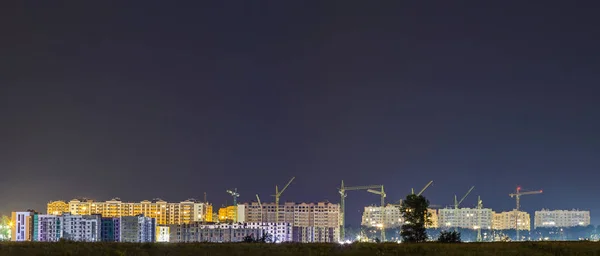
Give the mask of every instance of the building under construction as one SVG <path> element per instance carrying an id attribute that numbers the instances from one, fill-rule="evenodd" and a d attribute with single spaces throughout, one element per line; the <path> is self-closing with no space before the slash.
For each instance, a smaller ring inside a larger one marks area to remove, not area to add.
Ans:
<path id="1" fill-rule="evenodd" d="M 299 239 L 303 242 L 335 242 L 339 241 L 339 204 L 326 202 L 312 203 L 301 203 L 287 202 L 278 206 L 276 203 L 265 203 L 253 202 L 243 204 L 245 209 L 244 218 L 247 222 L 257 222 L 268 223 L 272 222 L 281 223 L 290 223 L 297 231 L 301 231 L 304 235 L 305 239 Z"/>

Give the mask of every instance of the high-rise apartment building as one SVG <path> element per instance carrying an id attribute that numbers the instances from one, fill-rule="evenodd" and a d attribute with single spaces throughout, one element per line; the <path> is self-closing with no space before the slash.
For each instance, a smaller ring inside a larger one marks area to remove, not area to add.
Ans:
<path id="1" fill-rule="evenodd" d="M 48 214 L 60 214 L 67 209 L 63 205 L 68 204 L 68 212 L 73 215 L 81 215 L 100 214 L 104 217 L 136 216 L 142 214 L 145 216 L 156 219 L 157 224 L 163 225 L 188 223 L 198 221 L 212 221 L 212 206 L 202 202 L 191 199 L 177 203 L 171 203 L 158 199 L 151 201 L 145 200 L 138 203 L 126 202 L 122 202 L 119 198 L 115 198 L 108 201 L 102 202 L 98 202 L 87 199 L 73 199 L 67 203 L 63 201 L 56 201 L 48 203 Z"/>
<path id="2" fill-rule="evenodd" d="M 12 212 L 11 220 L 12 224 L 11 231 L 11 241 L 33 241 L 33 227 L 34 229 L 33 220 L 33 215 L 36 213 L 33 211 L 27 211 L 23 212 Z"/>
<path id="3" fill-rule="evenodd" d="M 278 243 L 281 242 L 290 242 L 294 241 L 292 234 L 292 227 L 291 223 L 282 223 L 284 222 L 276 223 L 267 223 L 247 222 L 244 227 L 251 229 L 258 229 L 263 230 L 263 234 L 268 234 L 271 236 L 272 242 Z"/>
<path id="4" fill-rule="evenodd" d="M 136 216 L 126 216 L 120 217 L 120 228 L 121 232 L 120 237 L 120 242 L 141 243 L 147 243 L 156 241 L 156 223 L 154 218 L 146 217 L 142 215 Z"/>
<path id="5" fill-rule="evenodd" d="M 382 227 L 389 228 L 395 228 L 400 227 L 404 223 L 403 219 L 402 214 L 398 206 L 390 205 L 389 204 L 385 207 L 375 206 L 369 206 L 365 207 L 363 212 L 361 226 L 380 228 Z"/>
<path id="6" fill-rule="evenodd" d="M 444 209 L 438 209 L 438 220 L 440 227 L 451 228 L 479 229 L 491 229 L 492 227 L 493 213 L 492 209 L 485 208 L 481 209 L 473 208 L 448 208 Z"/>
<path id="7" fill-rule="evenodd" d="M 47 214 L 56 215 L 60 215 L 64 213 L 69 213 L 71 212 L 69 206 L 69 204 L 63 201 L 52 201 L 54 202 L 49 202 L 47 205 Z"/>
<path id="8" fill-rule="evenodd" d="M 382 227 L 389 228 L 396 228 L 401 226 L 404 222 L 400 207 L 389 204 L 383 210 L 383 215 L 382 212 L 382 207 L 376 206 L 371 206 L 365 207 L 362 217 L 361 225 L 363 226 L 379 228 L 382 222 L 381 220 L 382 216 L 385 220 Z M 427 209 L 428 213 L 430 214 L 429 219 L 430 223 L 425 225 L 427 229 L 428 228 L 438 228 L 438 217 L 437 210 L 433 209 Z"/>
<path id="9" fill-rule="evenodd" d="M 278 222 L 291 223 L 293 227 L 302 227 L 311 228 L 312 233 L 326 232 L 325 230 L 331 230 L 334 232 L 333 237 L 333 241 L 324 241 L 318 240 L 314 242 L 335 242 L 339 241 L 339 204 L 335 204 L 327 202 L 311 203 L 298 203 L 289 202 L 279 205 L 279 215 Z M 275 203 L 262 203 L 262 209 L 256 201 L 251 203 L 245 203 L 245 218 L 246 222 L 276 222 L 276 207 Z M 323 240 L 327 239 L 331 236 L 323 235 Z"/>
<path id="10" fill-rule="evenodd" d="M 120 242 L 121 240 L 121 226 L 120 222 L 121 218 L 119 217 L 102 217 L 101 220 L 101 241 L 106 242 Z"/>
<path id="11" fill-rule="evenodd" d="M 96 242 L 101 241 L 101 215 L 77 215 L 65 214 L 61 216 L 62 220 L 62 237 L 68 240 L 76 241 L 91 242 Z"/>
<path id="12" fill-rule="evenodd" d="M 247 224 L 240 223 L 226 224 L 225 223 L 219 224 L 204 224 L 198 222 L 189 224 L 173 225 L 169 225 L 170 232 L 169 241 L 175 243 L 204 242 L 222 243 L 223 242 L 242 242 L 247 235 L 255 239 L 260 239 L 264 233 L 262 229 L 256 227 L 252 228 L 248 227 Z"/>
<path id="13" fill-rule="evenodd" d="M 53 215 L 33 214 L 33 241 L 50 242 L 55 242 L 59 241 L 62 236 L 62 232 L 63 222 L 60 216 Z"/>
<path id="14" fill-rule="evenodd" d="M 519 230 L 531 230 L 530 223 L 530 216 L 527 212 L 512 210 L 514 211 L 510 211 L 498 213 L 493 213 L 492 225 L 492 229 L 497 230 L 501 230 L 514 229 L 518 226 Z"/>
<path id="15" fill-rule="evenodd" d="M 429 223 L 424 226 L 427 228 L 438 228 L 439 226 L 439 220 L 438 211 L 435 209 L 427 209 L 427 211 L 429 214 Z"/>
<path id="16" fill-rule="evenodd" d="M 559 227 L 590 226 L 590 211 L 570 210 L 551 210 L 543 209 L 540 211 L 536 211 L 534 217 L 534 228 Z"/>
<path id="17" fill-rule="evenodd" d="M 171 240 L 169 239 L 170 235 L 169 226 L 157 226 L 156 229 L 156 242 L 168 242 Z"/>

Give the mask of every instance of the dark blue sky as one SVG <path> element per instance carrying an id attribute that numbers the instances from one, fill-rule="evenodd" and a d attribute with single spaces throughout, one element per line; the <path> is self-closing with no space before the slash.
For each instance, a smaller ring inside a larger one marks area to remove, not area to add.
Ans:
<path id="1" fill-rule="evenodd" d="M 257 192 L 265 202 L 276 184 L 284 185 L 291 176 L 298 177 L 282 197 L 282 201 L 340 201 L 336 189 L 343 178 L 347 185 L 385 184 L 389 201 L 395 201 L 432 179 L 435 183 L 425 194 L 434 204 L 450 205 L 454 194 L 463 195 L 471 185 L 477 186 L 463 206 L 473 206 L 480 194 L 486 206 L 498 211 L 513 209 L 515 200 L 507 196 L 518 184 L 527 189 L 544 189 L 544 194 L 522 198 L 524 210 L 577 208 L 591 210 L 593 218 L 599 217 L 598 194 L 600 155 L 598 92 L 600 60 L 597 3 L 581 1 L 474 1 L 462 4 L 445 1 L 309 1 L 133 1 L 103 1 L 94 5 L 86 1 L 20 1 L 0 7 L 0 78 L 0 213 L 31 208 L 43 211 L 48 200 L 88 197 L 104 200 L 115 196 L 131 202 L 158 197 L 172 201 L 203 197 L 204 191 L 216 206 L 232 200 L 224 190 L 237 187 L 243 201 L 252 201 Z M 379 203 L 378 196 L 359 191 L 349 193 L 347 203 L 348 223 L 358 225 L 362 206 Z"/>

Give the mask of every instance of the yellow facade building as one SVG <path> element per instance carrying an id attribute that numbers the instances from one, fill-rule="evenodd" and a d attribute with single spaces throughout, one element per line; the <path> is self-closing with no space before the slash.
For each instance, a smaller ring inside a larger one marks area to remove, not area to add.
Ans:
<path id="1" fill-rule="evenodd" d="M 122 202 L 118 197 L 110 200 L 102 202 L 98 202 L 87 199 L 74 199 L 66 203 L 63 201 L 56 201 L 48 203 L 47 208 L 48 214 L 55 214 L 55 212 L 68 212 L 74 215 L 79 215 L 100 214 L 105 217 L 135 216 L 141 214 L 147 217 L 155 218 L 158 225 L 185 224 L 198 221 L 212 221 L 212 208 L 209 204 L 191 199 L 177 203 L 170 203 L 160 199 L 156 199 L 151 201 L 147 200 L 139 202 Z M 66 209 L 64 204 L 68 204 Z"/>
<path id="2" fill-rule="evenodd" d="M 63 201 L 52 201 L 54 202 L 49 202 L 47 205 L 47 214 L 58 215 L 60 215 L 64 213 L 70 213 L 69 204 Z"/>
<path id="3" fill-rule="evenodd" d="M 237 210 L 237 207 L 235 206 L 228 206 L 226 207 L 220 208 L 218 212 L 218 216 L 219 222 L 235 222 Z"/>
<path id="4" fill-rule="evenodd" d="M 527 212 L 512 210 L 514 211 L 510 211 L 498 213 L 493 212 L 492 229 L 497 230 L 501 230 L 514 229 L 518 226 L 519 230 L 525 230 L 529 231 L 531 227 L 530 222 L 530 216 Z"/>
<path id="5" fill-rule="evenodd" d="M 429 220 L 430 221 L 428 225 L 427 223 L 425 226 L 427 228 L 437 228 L 439 227 L 438 222 L 438 213 L 436 209 L 427 209 L 427 211 L 430 215 Z"/>

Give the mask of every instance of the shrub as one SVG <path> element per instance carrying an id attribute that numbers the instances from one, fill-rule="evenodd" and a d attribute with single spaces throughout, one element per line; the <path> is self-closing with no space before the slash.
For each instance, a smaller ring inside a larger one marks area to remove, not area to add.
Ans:
<path id="1" fill-rule="evenodd" d="M 455 231 L 442 231 L 438 239 L 438 242 L 443 243 L 461 243 L 461 235 L 459 232 Z"/>

